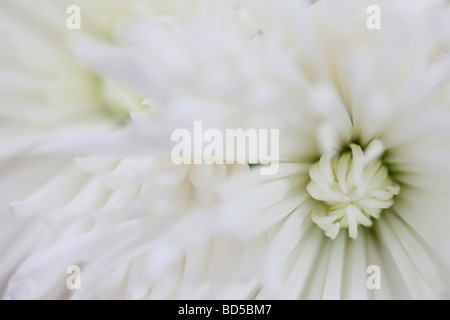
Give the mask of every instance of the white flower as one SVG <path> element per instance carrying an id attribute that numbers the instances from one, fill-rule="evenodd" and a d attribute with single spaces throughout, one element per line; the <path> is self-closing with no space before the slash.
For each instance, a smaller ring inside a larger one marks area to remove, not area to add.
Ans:
<path id="1" fill-rule="evenodd" d="M 123 46 L 92 43 L 76 48 L 80 55 L 93 67 L 132 87 L 143 95 L 153 98 L 166 108 L 155 118 L 134 124 L 121 137 L 138 148 L 168 137 L 174 128 L 186 126 L 199 119 L 212 128 L 280 128 L 280 172 L 273 177 L 247 176 L 236 177 L 222 193 L 223 206 L 220 212 L 220 230 L 233 239 L 239 239 L 247 250 L 257 249 L 250 259 L 240 259 L 236 265 L 229 265 L 236 273 L 228 282 L 239 281 L 252 273 L 258 275 L 258 281 L 248 288 L 247 297 L 266 298 L 449 298 L 450 257 L 448 253 L 449 235 L 449 122 L 450 36 L 448 3 L 441 1 L 379 1 L 382 14 L 381 30 L 368 30 L 366 26 L 366 1 L 322 1 L 307 9 L 294 1 L 247 1 L 235 11 L 224 8 L 221 12 L 228 17 L 219 23 L 208 15 L 198 15 L 183 28 L 175 28 L 148 21 L 130 28 Z M 367 288 L 367 266 L 378 265 L 381 271 L 381 288 Z"/>
<path id="2" fill-rule="evenodd" d="M 2 297 L 7 297 L 7 283 L 19 264 L 31 254 L 45 247 L 60 235 L 45 227 L 40 219 L 29 218 L 25 220 L 14 215 L 9 211 L 10 204 L 36 189 L 48 179 L 55 178 L 71 161 L 69 157 L 58 155 L 45 156 L 34 153 L 34 148 L 48 136 L 61 135 L 68 131 L 72 132 L 102 130 L 112 126 L 113 122 L 105 114 L 96 89 L 96 79 L 88 72 L 77 66 L 77 62 L 69 55 L 62 44 L 62 39 L 66 28 L 61 28 L 58 23 L 58 11 L 48 3 L 41 3 L 48 9 L 39 16 L 33 9 L 40 7 L 37 2 L 32 5 L 5 0 L 1 5 L 0 29 L 2 34 L 0 79 L 2 84 L 0 91 L 1 172 L 0 187 L 2 194 L 1 201 L 2 251 L 0 260 L 1 280 L 0 290 Z M 45 203 L 35 203 L 31 206 L 36 212 L 46 205 L 60 200 L 52 190 L 46 196 Z M 67 188 L 72 188 L 73 179 L 60 182 Z M 73 177 L 73 171 L 64 173 L 61 179 Z"/>
<path id="3" fill-rule="evenodd" d="M 447 246 L 450 240 L 447 226 L 450 219 L 448 204 L 449 123 L 448 94 L 450 74 L 448 51 L 440 51 L 449 38 L 441 23 L 448 20 L 448 8 L 436 7 L 425 10 L 417 6 L 425 2 L 395 2 L 382 4 L 383 20 L 382 30 L 376 34 L 366 31 L 355 39 L 349 32 L 358 21 L 358 9 L 347 11 L 324 1 L 316 7 L 321 28 L 317 38 L 326 41 L 322 49 L 310 56 L 305 53 L 303 66 L 312 81 L 320 83 L 317 92 L 312 94 L 310 104 L 320 113 L 314 117 L 308 116 L 309 121 L 321 124 L 304 135 L 312 141 L 308 148 L 299 148 L 297 158 L 286 159 L 280 167 L 280 173 L 272 179 L 264 179 L 258 188 L 252 184 L 244 186 L 249 190 L 240 204 L 245 209 L 240 210 L 234 205 L 223 210 L 224 220 L 232 221 L 227 212 L 235 213 L 234 235 L 240 236 L 270 238 L 261 273 L 264 282 L 258 298 L 448 298 L 450 266 Z M 381 269 L 381 288 L 373 291 L 367 287 L 367 268 L 375 264 Z M 298 112 L 288 114 L 297 119 L 305 116 L 305 111 L 299 108 Z M 225 202 L 237 201 L 235 192 L 226 194 Z M 309 53 L 319 48 L 314 43 L 301 50 Z M 304 155 L 306 150 L 312 150 L 316 155 L 308 160 Z M 292 138 L 292 132 L 280 131 L 281 138 Z M 331 75 L 322 74 L 325 64 Z M 314 63 L 320 57 L 326 56 L 322 63 Z M 293 23 L 307 29 L 307 23 Z M 301 46 L 303 38 L 299 35 L 296 40 Z M 446 20 L 440 20 L 443 11 L 447 16 Z M 248 223 L 243 223 L 242 216 L 247 216 Z M 251 210 L 246 202 L 254 203 Z M 262 204 L 261 199 L 271 199 Z"/>
<path id="4" fill-rule="evenodd" d="M 147 106 L 141 104 L 142 98 L 106 77 L 98 76 L 81 66 L 66 43 L 73 35 L 65 28 L 66 4 L 55 1 L 42 1 L 27 5 L 11 2 L 2 3 L 2 22 L 6 38 L 2 44 L 9 65 L 0 71 L 1 78 L 8 86 L 2 87 L 2 173 L 0 183 L 2 194 L 1 208 L 2 238 L 0 289 L 3 298 L 27 299 L 78 298 L 148 298 L 191 297 L 205 292 L 205 280 L 194 275 L 174 277 L 174 273 L 182 271 L 185 261 L 202 258 L 198 251 L 188 250 L 192 245 L 212 235 L 209 207 L 217 197 L 216 186 L 235 170 L 242 170 L 239 166 L 210 166 L 202 167 L 174 166 L 169 158 L 153 152 L 146 156 L 98 154 L 87 156 L 70 151 L 61 152 L 41 147 L 46 141 L 60 141 L 67 146 L 73 136 L 88 136 L 125 124 L 132 117 L 137 118 Z M 79 1 L 83 14 L 82 35 L 96 35 L 103 38 L 112 38 L 128 17 L 145 13 L 155 15 L 150 9 L 167 14 L 163 23 L 181 21 L 187 9 L 169 10 L 175 3 L 163 2 L 156 8 L 142 1 L 134 13 L 127 1 L 105 1 L 99 2 Z M 66 285 L 66 268 L 75 264 L 82 269 L 82 290 L 71 291 Z M 46 6 L 46 16 L 32 14 L 41 6 Z M 201 231 L 194 235 L 182 231 L 193 229 Z"/>
<path id="5" fill-rule="evenodd" d="M 450 285 L 449 226 L 449 134 L 450 24 L 448 4 L 444 1 L 398 0 L 379 2 L 382 14 L 381 30 L 366 29 L 366 1 L 322 1 L 308 8 L 299 1 L 188 1 L 182 9 L 176 0 L 148 5 L 141 0 L 136 8 L 116 0 L 112 6 L 82 4 L 89 33 L 69 34 L 69 49 L 58 41 L 65 37 L 57 26 L 65 7 L 46 0 L 56 10 L 33 25 L 37 30 L 27 40 L 36 41 L 37 57 L 47 57 L 42 66 L 57 65 L 47 74 L 29 57 L 22 33 L 30 29 L 31 8 L 5 1 L 5 32 L 20 46 L 8 60 L 21 62 L 13 70 L 21 77 L 30 74 L 28 86 L 10 86 L 29 92 L 45 93 L 43 101 L 2 93 L 2 120 L 26 138 L 8 142 L 0 183 L 6 194 L 2 201 L 3 209 L 10 205 L 13 212 L 26 218 L 21 220 L 1 212 L 5 248 L 1 254 L 1 290 L 4 298 L 407 298 L 448 298 Z M 176 166 L 169 162 L 170 134 L 175 128 L 190 128 L 195 120 L 202 120 L 206 128 L 280 128 L 280 171 L 275 176 L 260 176 L 258 171 L 231 165 L 197 166 Z M 71 292 L 66 286 L 66 268 L 73 263 L 82 267 L 82 288 Z M 378 265 L 381 271 L 381 289 L 367 288 L 367 266 Z M 101 75 L 97 77 L 75 64 L 72 52 Z M 141 97 L 149 97 L 150 110 L 140 105 Z M 36 78 L 48 76 L 44 92 Z M 35 135 L 43 129 L 47 144 Z M 11 76 L 2 69 L 1 76 L 10 82 Z M 104 134 L 105 130 L 114 127 L 121 126 L 118 130 Z M 26 122 L 30 134 L 19 125 Z M 135 95 L 121 85 L 131 87 Z"/>

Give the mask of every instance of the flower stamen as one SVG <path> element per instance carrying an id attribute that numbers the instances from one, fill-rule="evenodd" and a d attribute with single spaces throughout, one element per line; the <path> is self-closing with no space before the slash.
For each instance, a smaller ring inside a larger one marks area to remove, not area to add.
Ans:
<path id="1" fill-rule="evenodd" d="M 387 168 L 380 158 L 384 151 L 382 143 L 378 140 L 373 140 L 364 151 L 359 145 L 353 143 L 349 145 L 351 151 L 347 151 L 339 155 L 331 152 L 322 155 L 319 161 L 310 168 L 309 173 L 311 180 L 307 186 L 307 190 L 313 199 L 322 202 L 325 206 L 314 208 L 311 219 L 332 239 L 336 238 L 341 228 L 348 228 L 349 237 L 356 239 L 358 235 L 358 225 L 369 227 L 373 224 L 372 218 L 378 219 L 383 210 L 391 207 L 394 202 L 393 197 L 399 193 L 401 187 L 391 179 Z"/>

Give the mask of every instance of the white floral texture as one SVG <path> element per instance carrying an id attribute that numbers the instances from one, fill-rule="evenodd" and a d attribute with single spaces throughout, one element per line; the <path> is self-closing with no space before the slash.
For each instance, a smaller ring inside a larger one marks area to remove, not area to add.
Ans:
<path id="1" fill-rule="evenodd" d="M 4 164 L 5 169 L 20 165 L 20 175 L 9 173 L 2 178 L 2 186 L 10 188 L 13 213 L 27 217 L 5 233 L 3 261 L 8 261 L 1 280 L 6 298 L 314 298 L 448 298 L 450 294 L 449 215 L 450 112 L 450 11 L 447 1 L 381 1 L 381 30 L 366 29 L 368 1 L 321 1 L 310 7 L 300 1 L 248 1 L 192 1 L 186 8 L 175 10 L 177 1 L 142 7 L 112 35 L 99 24 L 90 33 L 70 34 L 70 50 L 107 81 L 117 81 L 148 100 L 151 107 L 127 117 L 122 129 L 95 136 L 88 127 L 83 135 L 60 124 L 65 134 L 52 135 L 52 142 L 40 144 L 35 154 L 20 155 Z M 202 120 L 206 128 L 276 128 L 280 130 L 280 170 L 276 176 L 260 176 L 258 171 L 229 165 L 178 167 L 170 164 L 170 133 L 176 128 L 190 128 L 195 120 Z M 98 91 L 82 95 L 88 119 L 94 119 L 92 109 L 117 100 L 112 89 L 95 101 Z M 72 263 L 82 266 L 83 289 L 71 293 L 65 286 L 65 268 Z M 366 268 L 377 264 L 381 271 L 381 289 L 368 289 Z M 27 193 L 21 184 L 39 162 L 45 167 L 33 181 L 37 192 Z M 100 131 L 113 117 L 105 116 L 93 126 Z M 50 162 L 59 162 L 64 171 L 53 172 Z M 5 106 L 9 119 L 21 114 Z M 19 99 L 18 106 L 35 106 Z M 52 176 L 50 183 L 38 182 Z M 4 214 L 5 225 L 11 220 Z"/>
<path id="2" fill-rule="evenodd" d="M 42 1 L 31 6 L 13 2 L 3 3 L 5 41 L 4 45 L 5 59 L 8 63 L 2 71 L 3 81 L 11 86 L 2 88 L 2 129 L 3 153 L 1 186 L 2 190 L 2 233 L 1 284 L 3 297 L 20 299 L 49 298 L 143 298 L 162 298 L 174 295 L 192 297 L 202 287 L 196 283 L 186 283 L 191 289 L 181 293 L 173 276 L 181 265 L 173 262 L 190 258 L 190 253 L 179 252 L 204 237 L 210 237 L 210 232 L 196 232 L 197 237 L 181 232 L 186 229 L 209 229 L 211 219 L 199 219 L 208 213 L 207 207 L 216 198 L 213 183 L 217 184 L 240 166 L 175 167 L 168 156 L 150 157 L 128 157 L 69 155 L 51 153 L 40 147 L 44 141 L 62 140 L 66 137 L 89 135 L 127 122 L 131 111 L 134 118 L 147 107 L 141 104 L 144 99 L 105 77 L 98 76 L 82 67 L 69 50 L 65 41 L 70 41 L 70 32 L 65 29 L 65 4 L 50 1 Z M 97 35 L 106 40 L 114 36 L 113 30 L 126 20 L 129 7 L 128 1 L 119 1 L 90 4 L 86 2 L 79 2 L 87 14 L 83 16 L 83 34 Z M 66 287 L 66 268 L 74 263 L 83 267 L 83 292 L 71 291 Z M 48 7 L 49 16 L 33 16 L 32 11 L 42 5 Z M 156 5 L 155 11 L 171 12 L 167 0 L 162 6 Z M 199 204 L 206 208 L 189 216 L 190 208 Z M 137 269 L 128 281 L 124 276 L 123 270 Z M 118 256 L 117 264 L 112 261 L 106 269 L 101 259 L 113 259 Z M 174 238 L 184 245 L 180 247 L 170 243 Z M 83 265 L 94 258 L 99 264 Z M 177 21 L 178 8 L 174 12 L 172 21 Z M 38 21 L 27 21 L 23 16 L 32 17 Z M 124 251 L 130 256 L 122 260 Z M 35 56 L 29 55 L 33 47 Z"/>

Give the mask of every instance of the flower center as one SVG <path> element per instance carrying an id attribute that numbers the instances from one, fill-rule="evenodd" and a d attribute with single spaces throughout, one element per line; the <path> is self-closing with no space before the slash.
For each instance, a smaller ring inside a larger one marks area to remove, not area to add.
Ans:
<path id="1" fill-rule="evenodd" d="M 393 197 L 399 193 L 401 187 L 391 179 L 387 168 L 380 158 L 385 150 L 380 140 L 373 140 L 364 151 L 359 145 L 353 143 L 349 145 L 351 151 L 347 151 L 340 154 L 333 152 L 323 154 L 318 162 L 312 165 L 309 171 L 311 180 L 307 186 L 307 190 L 312 197 L 325 205 L 315 207 L 312 213 L 312 220 L 332 239 L 336 238 L 341 228 L 348 228 L 348 233 L 351 238 L 356 239 L 358 235 L 358 225 L 369 227 L 373 224 L 373 218 L 378 219 L 382 211 L 392 206 L 394 202 Z"/>
<path id="2" fill-rule="evenodd" d="M 130 116 L 130 112 L 138 112 L 146 110 L 148 106 L 146 106 L 144 98 L 133 92 L 129 89 L 107 78 L 100 78 L 100 84 L 101 86 L 99 91 L 101 95 L 100 98 L 104 105 L 107 112 L 111 116 L 120 124 L 125 124 Z"/>

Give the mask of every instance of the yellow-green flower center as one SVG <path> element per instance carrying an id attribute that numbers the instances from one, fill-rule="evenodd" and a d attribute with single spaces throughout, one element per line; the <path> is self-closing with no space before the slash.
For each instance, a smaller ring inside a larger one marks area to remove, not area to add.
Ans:
<path id="1" fill-rule="evenodd" d="M 351 238 L 357 239 L 359 225 L 370 227 L 373 223 L 373 218 L 378 219 L 383 210 L 391 207 L 394 202 L 393 197 L 399 193 L 401 187 L 393 181 L 389 175 L 389 171 L 380 158 L 384 152 L 384 148 L 380 141 L 374 139 L 364 151 L 359 145 L 350 144 L 350 150 L 340 154 L 332 153 L 323 154 L 318 162 L 312 165 L 309 171 L 311 181 L 307 184 L 307 189 L 312 198 L 323 203 L 313 208 L 312 219 L 331 239 L 335 239 L 341 228 L 348 228 L 348 233 Z"/>

